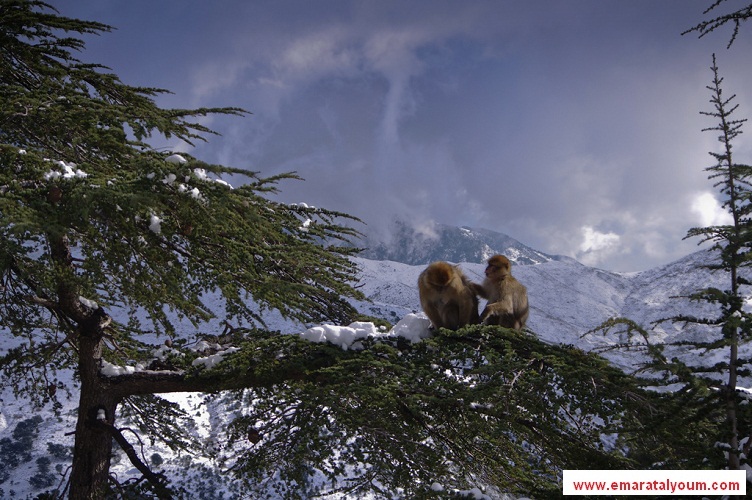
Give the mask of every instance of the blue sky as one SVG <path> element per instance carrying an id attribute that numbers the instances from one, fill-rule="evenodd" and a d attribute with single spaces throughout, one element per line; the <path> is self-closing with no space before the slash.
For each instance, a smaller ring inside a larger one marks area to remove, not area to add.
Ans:
<path id="1" fill-rule="evenodd" d="M 115 32 L 88 38 L 83 60 L 109 65 L 127 84 L 164 87 L 174 93 L 158 100 L 164 107 L 239 106 L 254 114 L 244 118 L 211 118 L 206 123 L 223 135 L 193 149 L 182 143 L 168 145 L 208 161 L 259 171 L 265 176 L 294 170 L 307 180 L 283 182 L 279 199 L 345 211 L 364 219 L 364 231 L 387 235 L 390 221 L 400 217 L 429 232 L 432 221 L 501 231 L 541 251 L 572 256 L 585 263 L 613 271 L 639 271 L 674 260 L 696 249 L 696 242 L 682 240 L 690 227 L 723 221 L 715 192 L 703 169 L 713 162 L 708 152 L 717 149 L 714 134 L 700 131 L 716 124 L 698 112 L 708 110 L 711 56 L 715 51 L 728 95 L 737 93 L 738 118 L 752 116 L 752 67 L 749 63 L 752 27 L 743 25 L 739 40 L 727 51 L 730 29 L 702 39 L 679 33 L 699 22 L 711 0 L 486 0 L 346 1 L 50 0 L 62 15 L 104 22 L 116 28 Z M 737 160 L 750 162 L 752 147 L 744 135 L 736 146 Z M 731 7 L 749 2 L 729 0 Z"/>

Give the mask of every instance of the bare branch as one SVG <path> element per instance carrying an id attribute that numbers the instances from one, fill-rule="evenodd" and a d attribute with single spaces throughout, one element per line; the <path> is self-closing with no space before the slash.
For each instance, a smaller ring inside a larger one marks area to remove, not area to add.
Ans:
<path id="1" fill-rule="evenodd" d="M 105 420 L 96 420 L 93 424 L 98 428 L 104 430 L 112 435 L 113 439 L 117 442 L 120 447 L 126 454 L 133 465 L 138 469 L 154 488 L 155 494 L 161 499 L 169 499 L 173 498 L 172 494 L 167 486 L 167 481 L 162 473 L 155 473 L 141 460 L 133 447 L 127 440 L 119 429 Z"/>

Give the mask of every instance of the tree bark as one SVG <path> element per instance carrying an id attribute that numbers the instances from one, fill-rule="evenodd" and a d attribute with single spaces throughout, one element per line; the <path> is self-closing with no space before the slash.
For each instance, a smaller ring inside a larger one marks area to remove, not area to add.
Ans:
<path id="1" fill-rule="evenodd" d="M 112 450 L 112 435 L 97 424 L 97 419 L 102 417 L 110 424 L 114 424 L 115 413 L 119 399 L 108 390 L 108 383 L 99 376 L 102 347 L 102 337 L 100 332 L 82 332 L 79 338 L 79 372 L 81 379 L 81 387 L 74 447 L 73 462 L 70 480 L 70 500 L 88 500 L 104 498 L 106 493 Z"/>
<path id="2" fill-rule="evenodd" d="M 730 470 L 740 470 L 740 464 L 739 435 L 737 416 L 737 397 L 736 393 L 737 383 L 738 342 L 738 341 L 738 329 L 734 326 L 732 334 L 730 352 L 728 382 L 725 392 L 727 421 L 729 434 L 729 449 L 728 466 Z"/>

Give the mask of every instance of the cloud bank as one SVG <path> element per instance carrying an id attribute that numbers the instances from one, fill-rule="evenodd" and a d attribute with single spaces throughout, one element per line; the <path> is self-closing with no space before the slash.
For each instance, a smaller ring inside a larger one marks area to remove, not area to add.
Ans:
<path id="1" fill-rule="evenodd" d="M 681 241 L 688 229 L 719 217 L 705 169 L 716 138 L 700 129 L 713 125 L 698 113 L 708 107 L 711 53 L 716 51 L 728 93 L 740 93 L 740 113 L 751 112 L 752 97 L 741 95 L 752 74 L 748 59 L 752 36 L 743 32 L 731 50 L 725 51 L 726 33 L 700 40 L 679 34 L 700 20 L 707 0 L 557 2 L 553 0 L 527 2 L 385 1 L 381 2 L 227 1 L 220 7 L 207 2 L 103 2 L 66 0 L 53 3 L 64 13 L 99 20 L 117 26 L 117 32 L 92 41 L 95 60 L 109 65 L 128 82 L 163 86 L 176 92 L 164 102 L 175 107 L 225 105 L 242 106 L 254 114 L 245 120 L 216 118 L 210 124 L 224 135 L 193 151 L 202 158 L 272 174 L 295 170 L 307 180 L 282 185 L 281 199 L 345 211 L 364 219 L 366 231 L 383 231 L 397 218 L 428 227 L 432 221 L 501 231 L 543 252 L 564 254 L 611 270 L 635 271 L 661 264 L 695 250 L 693 243 Z M 736 154 L 752 154 L 748 145 L 740 144 Z"/>

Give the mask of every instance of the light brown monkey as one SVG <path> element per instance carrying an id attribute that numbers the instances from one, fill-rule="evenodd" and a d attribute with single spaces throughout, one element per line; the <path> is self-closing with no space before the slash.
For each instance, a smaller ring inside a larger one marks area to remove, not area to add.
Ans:
<path id="1" fill-rule="evenodd" d="M 485 270 L 486 277 L 482 285 L 473 284 L 473 291 L 487 299 L 488 303 L 480 316 L 481 323 L 491 325 L 498 325 L 508 328 L 512 328 L 520 330 L 524 329 L 529 313 L 529 308 L 526 287 L 517 281 L 511 274 L 511 263 L 505 256 L 495 255 L 488 259 L 488 264 Z"/>
<path id="2" fill-rule="evenodd" d="M 430 264 L 419 276 L 418 283 L 421 306 L 435 328 L 446 328 L 454 330 L 469 324 L 475 324 L 479 323 L 478 308 L 478 300 L 471 284 L 458 267 L 442 261 Z"/>

